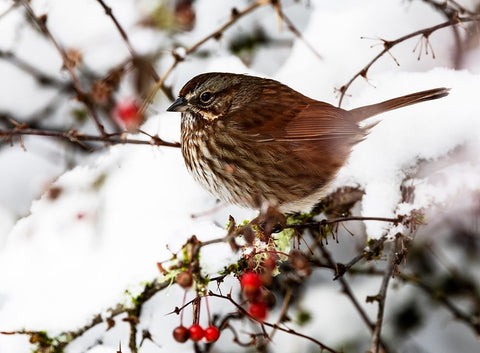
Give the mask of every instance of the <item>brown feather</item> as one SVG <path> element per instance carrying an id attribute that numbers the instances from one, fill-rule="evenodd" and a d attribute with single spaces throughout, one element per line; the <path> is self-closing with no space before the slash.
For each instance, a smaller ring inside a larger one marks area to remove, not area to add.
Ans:
<path id="1" fill-rule="evenodd" d="M 359 122 L 378 114 L 403 107 L 414 104 L 447 96 L 449 93 L 450 89 L 442 87 L 414 93 L 392 99 L 379 103 L 361 107 L 350 110 L 351 115 L 355 121 Z"/>
<path id="2" fill-rule="evenodd" d="M 358 122 L 380 113 L 423 101 L 440 98 L 448 94 L 448 89 L 442 88 L 416 93 L 348 111 L 329 104 L 311 99 L 276 81 L 250 76 L 225 73 L 206 73 L 193 78 L 180 90 L 180 97 L 169 109 L 182 111 L 182 151 L 187 168 L 206 189 L 223 200 L 252 208 L 258 208 L 266 201 L 275 203 L 285 212 L 297 211 L 310 207 L 324 195 L 326 188 L 349 157 L 352 146 L 364 138 L 368 129 L 359 127 Z"/>

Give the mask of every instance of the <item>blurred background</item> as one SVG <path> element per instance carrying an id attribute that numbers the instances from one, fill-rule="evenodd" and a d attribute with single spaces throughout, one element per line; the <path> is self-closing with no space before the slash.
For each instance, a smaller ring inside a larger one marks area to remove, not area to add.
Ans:
<path id="1" fill-rule="evenodd" d="M 390 281 L 383 333 L 389 352 L 480 352 L 480 297 L 479 293 L 480 133 L 480 72 L 479 1 L 391 0 L 342 1 L 298 0 L 271 1 L 223 0 L 69 0 L 0 1 L 0 283 L 0 331 L 20 334 L 0 335 L 0 352 L 115 352 L 122 341 L 122 352 L 194 351 L 199 352 L 315 352 L 320 348 L 299 336 L 277 333 L 270 344 L 238 344 L 229 333 L 213 346 L 180 345 L 171 338 L 171 330 L 179 323 L 176 315 L 165 316 L 181 303 L 183 292 L 174 287 L 147 300 L 139 319 L 136 348 L 129 347 L 132 334 L 122 313 L 111 331 L 106 322 L 86 328 L 96 314 L 107 316 L 107 309 L 143 291 L 145 284 L 159 275 L 155 263 L 171 256 L 193 233 L 205 240 L 223 235 L 230 213 L 240 222 L 256 214 L 230 206 L 210 213 L 219 203 L 200 189 L 186 173 L 178 146 L 180 116 L 164 112 L 185 82 L 200 72 L 227 71 L 274 78 L 313 98 L 351 108 L 427 88 L 452 86 L 452 94 L 441 102 L 390 114 L 353 153 L 349 165 L 341 171 L 334 188 L 348 186 L 360 193 L 348 210 L 366 216 L 390 217 L 422 210 L 422 225 L 414 230 L 378 224 L 355 223 L 338 229 L 339 244 L 333 240 L 327 245 L 336 262 L 346 263 L 363 252 L 368 241 L 397 233 L 408 234 L 403 245 L 409 252 L 401 271 Z M 314 266 L 316 271 L 299 282 L 288 325 L 343 352 L 366 352 L 372 335 L 338 282 L 332 282 L 332 270 Z M 387 252 L 372 257 L 348 276 L 354 294 L 374 323 L 377 306 L 364 300 L 377 292 L 387 265 Z M 238 258 L 227 246 L 204 251 L 202 259 L 205 271 L 213 275 Z M 212 298 L 211 310 L 225 316 L 235 308 Z M 238 331 L 246 343 L 251 332 L 261 332 L 252 324 L 241 322 Z M 65 339 L 70 331 L 78 332 L 74 340 Z M 238 285 L 231 278 L 224 290 Z M 279 299 L 285 294 L 279 286 L 275 293 Z M 45 331 L 50 341 L 34 335 Z M 206 212 L 206 216 L 194 218 L 190 215 Z"/>

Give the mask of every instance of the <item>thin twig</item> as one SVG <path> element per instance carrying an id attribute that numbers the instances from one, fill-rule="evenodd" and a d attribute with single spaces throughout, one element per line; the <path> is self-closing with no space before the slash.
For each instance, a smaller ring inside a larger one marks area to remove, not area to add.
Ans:
<path id="1" fill-rule="evenodd" d="M 361 318 L 369 329 L 371 330 L 373 335 L 375 326 L 370 319 L 367 314 L 358 301 L 348 283 L 344 277 L 339 277 L 338 279 L 342 287 L 344 293 L 350 300 L 359 314 Z M 332 257 L 329 251 L 325 247 L 318 239 L 317 237 L 314 237 L 314 242 L 315 240 L 317 246 L 329 265 L 335 267 L 335 262 Z M 392 348 L 387 348 L 386 344 L 380 339 L 380 343 L 383 348 L 386 352 L 393 352 Z"/>
<path id="2" fill-rule="evenodd" d="M 315 49 L 311 43 L 306 40 L 306 39 L 301 33 L 294 25 L 293 23 L 279 7 L 277 11 L 277 12 L 281 18 L 285 23 L 290 31 L 309 48 L 309 49 L 318 59 L 323 60 L 323 58 L 321 54 Z"/>
<path id="3" fill-rule="evenodd" d="M 360 254 L 355 257 L 345 265 L 337 263 L 336 266 L 336 276 L 332 279 L 336 280 L 341 277 L 351 269 L 355 264 L 361 260 L 366 258 L 372 254 L 376 253 L 383 245 L 388 238 L 384 236 L 377 240 L 365 250 Z"/>
<path id="4" fill-rule="evenodd" d="M 383 322 L 385 305 L 388 285 L 389 281 L 392 276 L 395 266 L 395 258 L 398 247 L 399 239 L 397 238 L 391 246 L 387 267 L 384 271 L 382 281 L 379 292 L 374 298 L 378 303 L 378 308 L 377 317 L 372 335 L 372 344 L 370 350 L 371 353 L 379 353 L 380 349 L 381 333 Z"/>
<path id="5" fill-rule="evenodd" d="M 19 5 L 18 2 L 19 1 L 12 1 L 11 5 L 1 13 L 0 14 L 0 19 L 1 19 L 9 13 L 16 7 Z"/>
<path id="6" fill-rule="evenodd" d="M 129 341 L 129 346 L 131 353 L 136 353 L 138 352 L 136 340 L 137 330 L 137 323 L 138 318 L 134 317 L 127 320 L 129 324 L 130 328 Z"/>
<path id="7" fill-rule="evenodd" d="M 282 302 L 282 306 L 280 312 L 280 314 L 276 323 L 277 326 L 281 324 L 285 319 L 286 316 L 287 318 L 287 313 L 292 297 L 292 288 L 288 287 L 285 294 Z M 270 343 L 273 338 L 278 328 L 274 328 L 269 336 L 270 338 Z"/>
<path id="8" fill-rule="evenodd" d="M 453 1 L 446 1 L 438 2 L 431 0 L 421 0 L 424 2 L 432 6 L 437 10 L 443 14 L 447 19 L 457 18 L 459 14 L 474 15 L 474 13 L 468 10 L 457 3 Z M 465 54 L 464 43 L 460 35 L 458 26 L 454 26 L 452 29 L 454 40 L 456 46 L 456 50 L 454 52 L 454 65 L 455 69 L 459 69 L 462 59 Z"/>
<path id="9" fill-rule="evenodd" d="M 447 14 L 451 17 L 455 13 L 471 15 L 475 15 L 475 13 L 469 10 L 457 2 L 453 0 L 449 0 L 438 2 L 431 0 L 421 0 L 424 2 L 432 6 L 438 10 Z"/>
<path id="10" fill-rule="evenodd" d="M 463 322 L 469 326 L 477 335 L 480 335 L 480 321 L 478 317 L 468 315 L 459 308 L 443 294 L 439 292 L 436 288 L 434 288 L 430 285 L 422 281 L 418 276 L 406 274 L 400 272 L 395 275 L 405 281 L 414 285 L 421 289 L 431 298 L 443 304 L 453 315 L 457 319 Z"/>
<path id="11" fill-rule="evenodd" d="M 141 113 L 145 112 L 147 106 L 151 103 L 159 88 L 163 86 L 165 81 L 178 64 L 184 60 L 189 55 L 196 51 L 201 46 L 212 38 L 220 38 L 221 34 L 241 18 L 256 9 L 271 2 L 268 0 L 257 0 L 242 11 L 235 10 L 233 11 L 230 19 L 216 30 L 202 39 L 185 50 L 185 54 L 180 55 L 175 51 L 171 52 L 174 60 L 172 64 L 161 77 L 152 89 L 148 96 L 144 101 L 140 110 Z"/>
<path id="12" fill-rule="evenodd" d="M 480 15 L 474 15 L 476 16 L 464 17 L 456 17 L 437 25 L 419 30 L 403 36 L 396 39 L 392 41 L 383 40 L 383 50 L 379 53 L 366 65 L 359 71 L 344 85 L 339 89 L 340 95 L 338 107 L 342 106 L 343 99 L 347 91 L 353 82 L 360 76 L 366 78 L 368 71 L 373 64 L 381 57 L 385 54 L 389 52 L 391 48 L 400 43 L 411 38 L 421 35 L 425 37 L 429 37 L 432 33 L 440 29 L 447 27 L 456 25 L 460 23 L 471 22 L 476 22 L 480 21 Z"/>
<path id="13" fill-rule="evenodd" d="M 139 57 L 138 53 L 136 52 L 131 43 L 126 32 L 119 22 L 117 18 L 114 16 L 112 8 L 105 4 L 104 0 L 96 0 L 104 10 L 106 15 L 110 17 L 121 36 L 125 43 L 132 57 L 135 58 Z M 149 70 L 152 77 L 157 82 L 160 78 L 155 69 L 150 62 L 145 62 L 148 66 L 148 70 Z"/>
<path id="14" fill-rule="evenodd" d="M 97 113 L 87 94 L 83 89 L 81 83 L 70 64 L 66 52 L 52 35 L 46 24 L 47 18 L 45 17 L 37 17 L 30 5 L 29 0 L 19 0 L 27 12 L 29 16 L 38 26 L 47 38 L 51 41 L 62 58 L 63 66 L 68 72 L 72 80 L 73 85 L 77 94 L 77 98 L 84 104 L 102 136 L 107 135 L 105 131 L 104 127 L 101 123 Z"/>
<path id="15" fill-rule="evenodd" d="M 359 303 L 349 285 L 346 280 L 340 276 L 339 281 L 341 284 L 344 293 L 348 296 L 359 313 L 362 319 L 369 329 L 373 330 L 374 324 L 370 320 L 368 316 Z M 331 256 L 330 252 L 324 247 L 322 243 L 318 242 L 318 247 L 322 254 L 322 255 L 326 260 L 329 265 L 335 267 L 335 262 Z"/>
<path id="16" fill-rule="evenodd" d="M 97 142 L 102 142 L 108 145 L 125 144 L 148 145 L 172 147 L 179 148 L 181 143 L 175 142 L 168 142 L 163 140 L 156 135 L 152 136 L 149 140 L 143 140 L 127 138 L 120 136 L 117 134 L 110 134 L 102 136 L 90 135 L 81 133 L 75 130 L 65 131 L 47 130 L 26 128 L 5 129 L 0 129 L 0 138 L 11 138 L 14 136 L 21 136 L 28 135 L 59 138 L 67 140 L 76 143 L 81 143 L 82 141 Z"/>
<path id="17" fill-rule="evenodd" d="M 133 308 L 126 307 L 123 303 L 119 303 L 109 309 L 105 310 L 105 313 L 108 313 L 108 317 L 104 319 L 104 315 L 100 314 L 95 315 L 89 323 L 78 329 L 73 331 L 67 331 L 59 333 L 55 338 L 61 337 L 61 339 L 53 339 L 47 335 L 44 331 L 35 331 L 22 329 L 13 331 L 0 331 L 1 335 L 27 335 L 35 340 L 35 342 L 40 342 L 50 346 L 52 348 L 63 351 L 68 345 L 71 342 L 83 334 L 90 329 L 106 320 L 110 328 L 115 324 L 113 318 L 125 312 L 128 316 L 122 320 L 129 323 L 130 327 L 130 332 L 129 347 L 132 352 L 137 352 L 136 339 L 137 326 L 143 305 L 158 292 L 163 290 L 170 285 L 169 281 L 160 281 L 155 279 L 152 283 L 146 286 L 141 294 L 135 297 L 135 304 Z M 310 340 L 318 344 L 324 349 L 334 353 L 339 353 L 333 350 L 314 339 L 294 331 L 278 327 L 278 330 L 291 333 Z M 265 325 L 273 327 L 273 324 L 267 324 Z M 245 345 L 251 347 L 251 343 Z"/>
<path id="18" fill-rule="evenodd" d="M 64 82 L 41 71 L 26 61 L 20 58 L 10 51 L 5 51 L 0 49 L 0 58 L 8 62 L 12 65 L 32 76 L 36 80 L 38 84 L 42 85 L 46 85 L 58 88 L 62 91 L 71 90 L 74 88 L 70 82 Z"/>
<path id="19" fill-rule="evenodd" d="M 274 324 L 264 321 L 259 320 L 250 315 L 242 306 L 232 299 L 231 295 L 226 295 L 217 294 L 211 291 L 207 294 L 210 296 L 226 299 L 232 303 L 240 312 L 248 317 L 253 321 L 257 322 L 262 325 L 273 328 L 277 330 L 303 338 L 304 338 L 314 343 L 319 346 L 323 350 L 333 353 L 339 353 L 339 352 L 328 346 L 324 344 L 318 340 L 312 337 L 298 332 L 292 329 L 282 327 L 276 324 Z"/>
<path id="20" fill-rule="evenodd" d="M 377 217 L 350 216 L 349 216 L 345 217 L 342 217 L 330 219 L 324 219 L 318 222 L 309 222 L 298 224 L 294 224 L 288 225 L 284 228 L 302 229 L 307 228 L 313 228 L 321 226 L 334 224 L 343 222 L 352 221 L 374 221 L 387 222 L 396 224 L 400 223 L 403 219 L 402 217 L 393 218 Z"/>

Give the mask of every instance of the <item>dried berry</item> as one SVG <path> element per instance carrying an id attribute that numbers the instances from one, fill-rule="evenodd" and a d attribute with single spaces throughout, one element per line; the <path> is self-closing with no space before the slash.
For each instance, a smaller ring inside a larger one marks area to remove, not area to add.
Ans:
<path id="1" fill-rule="evenodd" d="M 189 331 L 190 330 L 183 326 L 179 326 L 175 328 L 172 333 L 174 338 L 177 342 L 183 343 L 187 341 L 190 335 Z"/>

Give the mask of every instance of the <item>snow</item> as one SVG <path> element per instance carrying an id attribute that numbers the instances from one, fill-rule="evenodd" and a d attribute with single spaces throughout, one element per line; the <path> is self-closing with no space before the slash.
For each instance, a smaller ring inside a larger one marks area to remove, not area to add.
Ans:
<path id="1" fill-rule="evenodd" d="M 83 326 L 96 314 L 130 298 L 125 292 L 139 293 L 143 284 L 158 276 L 156 262 L 167 260 L 194 234 L 202 241 L 223 236 L 229 213 L 239 222 L 253 217 L 255 212 L 229 206 L 195 219 L 190 215 L 214 209 L 217 205 L 214 198 L 201 189 L 187 173 L 179 149 L 145 146 L 116 146 L 85 160 L 82 164 L 64 173 L 66 163 L 39 160 L 33 151 L 57 145 L 28 140 L 26 153 L 18 147 L 0 149 L 0 166 L 14 174 L 3 173 L 0 194 L 0 330 L 45 330 L 53 334 Z M 459 202 L 469 205 L 471 192 L 480 190 L 480 106 L 477 101 L 480 88 L 480 61 L 469 58 L 466 70 L 452 70 L 451 54 L 454 49 L 451 31 L 445 28 L 430 37 L 437 59 L 422 55 L 420 62 L 412 51 L 416 38 L 391 50 L 400 63 L 399 68 L 387 54 L 368 73 L 368 83 L 360 78 L 347 93 L 343 107 L 352 108 L 433 87 L 449 87 L 452 91 L 448 97 L 391 112 L 371 120 L 379 121 L 366 139 L 355 147 L 347 164 L 340 172 L 334 186 L 359 185 L 366 191 L 359 205 L 363 216 L 390 217 L 422 208 L 438 209 Z M 324 59 L 320 60 L 299 40 L 286 31 L 278 33 L 276 16 L 267 8 L 240 21 L 237 29 L 228 30 L 221 41 L 209 41 L 205 47 L 219 51 L 217 56 L 208 58 L 190 57 L 177 68 L 167 80 L 176 93 L 193 75 L 208 71 L 225 71 L 270 76 L 283 82 L 309 96 L 336 104 L 338 96 L 333 92 L 374 57 L 381 47 L 369 47 L 376 42 L 359 36 L 393 39 L 421 28 L 442 22 L 443 18 L 422 2 L 369 0 L 361 3 L 352 0 L 339 3 L 312 2 L 311 10 L 290 2 L 285 8 L 293 22 L 301 20 L 299 26 L 306 40 L 320 52 Z M 62 42 L 82 50 L 87 64 L 100 72 L 122 61 L 128 54 L 126 47 L 99 5 L 91 1 L 45 1 L 35 3 L 35 11 L 49 13 L 49 25 Z M 182 302 L 183 292 L 176 285 L 150 299 L 144 308 L 138 330 L 149 329 L 160 346 L 147 341 L 140 352 L 191 351 L 191 345 L 179 345 L 171 339 L 171 329 L 178 325 L 178 316 L 166 315 Z M 317 302 L 330 302 L 331 312 L 314 312 L 314 321 L 305 328 L 306 335 L 321 331 L 321 339 L 341 343 L 346 333 L 328 329 L 352 322 L 351 338 L 366 328 L 345 307 L 348 300 L 335 289 L 313 286 L 301 303 L 310 308 Z M 35 82 L 0 61 L 0 74 L 10 86 L 0 85 L 0 109 L 16 112 L 22 116 L 38 110 L 52 96 L 48 90 L 35 90 Z M 274 49 L 262 50 L 250 68 L 226 51 L 225 46 L 234 34 L 260 22 L 264 24 L 273 37 L 295 40 L 291 50 L 276 58 Z M 38 35 L 23 29 L 20 44 L 11 39 L 16 33 L 2 28 L 14 28 L 22 18 L 13 13 L 0 20 L 1 49 L 18 48 L 20 55 L 59 77 L 60 60 L 45 42 L 38 44 Z M 229 18 L 231 7 L 244 8 L 248 1 L 211 2 L 203 0 L 195 2 L 197 25 L 193 32 L 176 36 L 175 46 L 187 47 L 214 30 Z M 69 346 L 68 352 L 102 353 L 115 351 L 121 338 L 123 351 L 127 353 L 128 325 L 119 316 L 116 327 L 106 333 L 103 325 L 90 331 Z M 135 47 L 144 52 L 172 44 L 171 40 L 159 45 L 166 35 L 137 28 L 138 12 L 134 1 L 109 2 L 118 18 L 125 26 Z M 159 96 L 152 110 L 159 111 L 144 124 L 143 129 L 171 141 L 179 140 L 179 116 L 164 112 L 169 102 Z M 201 260 L 204 271 L 212 276 L 239 257 L 224 244 L 203 248 Z M 27 352 L 29 347 L 25 337 L 0 335 L 0 352 Z M 303 341 L 279 334 L 276 346 L 306 351 Z M 402 203 L 400 187 L 406 180 L 417 188 L 414 203 Z M 369 237 L 377 238 L 389 231 L 384 223 L 368 222 L 364 226 Z M 226 301 L 209 299 L 217 312 L 232 310 Z M 359 298 L 372 293 L 372 283 L 365 281 L 357 291 Z M 236 281 L 229 279 L 221 286 L 224 293 L 238 289 Z M 45 190 L 54 186 L 63 190 L 53 201 Z M 167 56 L 158 63 L 158 70 L 161 74 L 172 62 Z M 234 351 L 228 334 L 219 342 Z M 440 343 L 437 352 L 449 352 Z M 436 341 L 426 331 L 425 340 Z"/>

